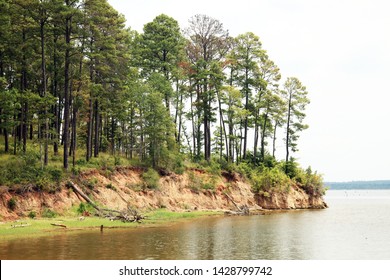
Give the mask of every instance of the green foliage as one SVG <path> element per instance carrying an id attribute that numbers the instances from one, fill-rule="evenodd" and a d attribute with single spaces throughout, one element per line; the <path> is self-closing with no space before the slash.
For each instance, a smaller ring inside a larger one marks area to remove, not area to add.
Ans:
<path id="1" fill-rule="evenodd" d="M 116 166 L 130 164 L 181 174 L 187 169 L 183 160 L 187 157 L 198 162 L 197 167 L 216 177 L 220 176 L 222 169 L 232 172 L 238 171 L 246 178 L 254 181 L 259 188 L 268 188 L 285 181 L 279 171 L 284 170 L 287 176 L 314 193 L 320 192 L 321 178 L 316 174 L 302 173 L 298 165 L 287 156 L 282 170 L 266 149 L 270 138 L 276 139 L 276 129 L 285 125 L 287 153 L 297 151 L 297 142 L 300 132 L 308 127 L 304 123 L 305 107 L 309 102 L 306 89 L 297 78 L 288 78 L 282 92 L 279 88 L 280 70 L 267 55 L 258 36 L 250 32 L 231 38 L 221 22 L 206 15 L 197 15 L 191 18 L 184 39 L 179 24 L 175 19 L 163 14 L 145 24 L 142 35 L 125 27 L 125 19 L 104 0 L 89 1 L 32 1 L 30 5 L 21 5 L 16 1 L 4 1 L 4 12 L 0 15 L 1 29 L 0 49 L 3 72 L 0 78 L 0 130 L 4 153 L 0 161 L 0 184 L 8 186 L 30 185 L 41 191 L 53 192 L 68 175 L 68 158 L 76 147 L 75 165 L 71 170 L 74 176 L 89 168 L 99 169 L 102 175 L 109 178 L 114 174 Z M 143 175 L 146 188 L 158 188 L 159 177 L 156 171 L 150 168 Z M 198 177 L 191 179 L 194 189 L 213 189 L 215 181 L 200 182 Z M 83 183 L 90 191 L 96 186 L 97 180 Z M 250 138 L 255 133 L 253 152 L 248 152 Z M 54 153 L 47 145 L 65 148 Z M 71 118 L 69 131 L 63 130 Z M 218 154 L 211 154 L 213 143 Z M 217 132 L 215 142 L 212 138 L 213 131 Z M 69 135 L 78 137 L 70 142 Z M 43 159 L 50 159 L 47 166 Z M 59 145 L 61 136 L 64 143 Z"/>
<path id="2" fill-rule="evenodd" d="M 296 177 L 295 176 L 295 180 L 308 194 L 316 196 L 321 196 L 325 194 L 325 190 L 322 176 L 316 172 L 312 173 L 311 167 L 308 167 L 305 171 L 301 169 L 299 169 L 299 171 Z"/>
<path id="3" fill-rule="evenodd" d="M 35 219 L 36 217 L 36 212 L 34 211 L 30 211 L 28 215 L 29 218 L 31 219 Z"/>
<path id="4" fill-rule="evenodd" d="M 86 211 L 86 204 L 82 202 L 78 205 L 80 206 L 77 208 L 77 213 L 82 214 Z"/>
<path id="5" fill-rule="evenodd" d="M 249 179 L 251 177 L 253 168 L 248 162 L 240 162 L 237 167 L 237 172 L 238 172 L 245 178 Z"/>
<path id="6" fill-rule="evenodd" d="M 266 167 L 261 172 L 253 170 L 251 174 L 251 178 L 252 186 L 255 192 L 261 192 L 259 191 L 267 192 L 273 189 L 288 190 L 291 183 L 292 183 L 288 176 L 277 166 L 277 167 L 270 168 Z"/>
<path id="7" fill-rule="evenodd" d="M 50 178 L 42 177 L 38 177 L 35 183 L 36 188 L 40 191 L 49 192 L 54 192 L 55 190 L 55 186 L 54 188 L 53 183 L 48 179 Z"/>
<path id="8" fill-rule="evenodd" d="M 195 192 L 198 192 L 202 190 L 214 190 L 215 188 L 216 182 L 218 177 L 215 175 L 211 176 L 201 176 L 201 175 L 194 171 L 188 171 L 189 186 L 188 187 Z M 207 173 L 207 175 L 210 175 L 210 173 Z"/>
<path id="9" fill-rule="evenodd" d="M 0 171 L 0 184 L 8 185 L 17 184 L 23 184 L 36 182 L 37 178 L 41 177 L 43 172 L 39 166 L 39 155 L 33 152 L 29 152 L 22 156 L 10 158 L 5 162 Z"/>
<path id="10" fill-rule="evenodd" d="M 7 207 L 12 211 L 14 211 L 15 210 L 17 206 L 17 202 L 15 198 L 13 197 L 9 199 L 7 203 Z"/>
<path id="11" fill-rule="evenodd" d="M 113 183 L 110 183 L 106 185 L 106 188 L 109 189 L 114 190 L 112 191 L 117 191 L 116 187 L 113 185 L 111 184 Z"/>
<path id="12" fill-rule="evenodd" d="M 96 187 L 98 183 L 98 179 L 94 177 L 92 178 L 91 178 L 83 182 L 83 183 L 88 189 L 92 190 Z"/>
<path id="13" fill-rule="evenodd" d="M 63 175 L 63 170 L 60 168 L 52 167 L 48 167 L 47 171 L 50 175 L 52 180 L 58 183 L 63 179 L 64 173 Z"/>
<path id="14" fill-rule="evenodd" d="M 84 213 L 89 213 L 93 211 L 94 211 L 94 210 L 93 206 L 88 203 L 81 202 L 76 210 L 77 213 L 81 215 L 86 214 Z"/>
<path id="15" fill-rule="evenodd" d="M 194 191 L 199 191 L 201 189 L 202 183 L 202 179 L 193 171 L 188 171 L 189 183 L 189 188 Z"/>
<path id="16" fill-rule="evenodd" d="M 288 178 L 296 178 L 298 175 L 300 171 L 300 168 L 298 164 L 295 160 L 296 159 L 290 158 L 291 159 L 287 162 L 282 162 L 282 167 L 286 175 L 290 177 Z"/>
<path id="17" fill-rule="evenodd" d="M 144 180 L 144 184 L 146 188 L 153 189 L 158 189 L 159 187 L 159 181 L 160 177 L 157 171 L 151 168 L 148 168 L 148 170 L 146 172 L 142 173 L 142 179 Z"/>
<path id="18" fill-rule="evenodd" d="M 54 211 L 48 208 L 45 208 L 42 212 L 41 216 L 44 218 L 55 218 L 58 214 Z"/>

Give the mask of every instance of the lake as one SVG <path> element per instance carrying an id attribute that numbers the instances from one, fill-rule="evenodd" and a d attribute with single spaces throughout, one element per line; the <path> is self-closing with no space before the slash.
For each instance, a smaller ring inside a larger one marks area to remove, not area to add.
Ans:
<path id="1" fill-rule="evenodd" d="M 164 227 L 136 229 L 107 230 L 102 233 L 89 231 L 75 234 L 66 234 L 26 240 L 8 241 L 0 241 L 0 259 L 90 259 L 94 260 L 148 259 L 271 259 L 284 260 L 329 259 L 336 260 L 347 259 L 356 260 L 374 259 L 390 259 L 390 190 L 329 190 L 325 198 L 330 208 L 322 210 L 299 210 L 273 213 L 268 215 L 241 217 L 219 217 L 205 218 Z"/>

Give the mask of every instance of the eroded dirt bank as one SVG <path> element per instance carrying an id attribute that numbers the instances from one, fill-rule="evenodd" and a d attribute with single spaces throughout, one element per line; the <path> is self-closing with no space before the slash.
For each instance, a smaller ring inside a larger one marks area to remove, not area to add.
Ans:
<path id="1" fill-rule="evenodd" d="M 310 195 L 297 186 L 293 186 L 286 190 L 270 191 L 266 196 L 253 193 L 250 185 L 237 174 L 231 174 L 225 173 L 221 176 L 214 176 L 205 173 L 201 170 L 189 170 L 182 175 L 170 174 L 163 176 L 159 179 L 159 188 L 152 190 L 146 188 L 142 179 L 143 170 L 139 168 L 122 167 L 112 171 L 99 171 L 95 170 L 82 173 L 72 180 L 97 204 L 113 209 L 121 210 L 129 206 L 142 211 L 159 208 L 166 208 L 173 211 L 220 210 L 236 210 L 238 206 L 246 205 L 251 209 L 302 209 L 325 208 L 326 204 L 321 196 Z M 10 191 L 6 188 L 2 188 L 0 194 L 0 220 L 16 219 L 28 215 L 31 211 L 35 212 L 38 216 L 48 209 L 60 214 L 67 214 L 71 209 L 79 206 L 84 199 L 76 193 L 64 183 L 58 191 L 51 193 L 27 190 Z M 11 211 L 7 202 L 12 198 L 16 201 L 15 208 Z"/>

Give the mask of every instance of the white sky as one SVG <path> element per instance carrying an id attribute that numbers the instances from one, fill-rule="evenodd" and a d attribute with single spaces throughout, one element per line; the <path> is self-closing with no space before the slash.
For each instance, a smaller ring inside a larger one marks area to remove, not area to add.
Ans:
<path id="1" fill-rule="evenodd" d="M 308 105 L 306 122 L 311 127 L 302 133 L 299 143 L 299 152 L 294 155 L 303 167 L 310 166 L 324 175 L 325 181 L 342 181 L 390 179 L 390 92 L 389 88 L 390 74 L 390 0 L 268 0 L 195 0 L 191 1 L 179 0 L 108 0 L 110 4 L 126 17 L 128 26 L 141 32 L 144 25 L 163 13 L 176 19 L 182 28 L 187 27 L 188 19 L 196 14 L 205 14 L 220 20 L 233 36 L 250 31 L 259 36 L 270 57 L 280 67 L 283 81 L 290 76 L 295 76 L 307 87 L 312 104 Z"/>

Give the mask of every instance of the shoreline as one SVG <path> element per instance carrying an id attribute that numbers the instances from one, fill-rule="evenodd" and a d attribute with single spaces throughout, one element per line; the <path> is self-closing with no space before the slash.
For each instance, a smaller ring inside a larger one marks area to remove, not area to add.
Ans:
<path id="1" fill-rule="evenodd" d="M 64 234 L 75 234 L 83 232 L 114 230 L 134 230 L 148 228 L 155 228 L 175 225 L 180 223 L 189 222 L 198 219 L 210 218 L 235 217 L 243 215 L 232 215 L 222 210 L 218 210 L 183 212 L 174 212 L 164 209 L 160 209 L 146 213 L 146 218 L 140 222 L 123 222 L 119 220 L 112 221 L 106 218 L 94 217 L 86 217 L 80 221 L 80 217 L 66 217 L 66 216 L 55 218 L 20 219 L 20 220 L 0 222 L 0 245 L 2 242 L 15 241 L 25 239 L 30 239 L 39 238 Z M 271 210 L 267 209 L 259 210 L 251 212 L 248 216 L 269 215 L 283 213 L 287 213 L 292 211 L 315 210 L 322 210 L 314 208 L 312 209 L 275 209 Z"/>
<path id="2" fill-rule="evenodd" d="M 72 234 L 82 232 L 121 229 L 132 229 L 158 227 L 168 226 L 174 224 L 201 218 L 212 217 L 223 217 L 225 212 L 219 211 L 205 211 L 183 212 L 173 212 L 165 210 L 156 210 L 145 214 L 148 217 L 140 222 L 123 222 L 119 220 L 112 221 L 106 218 L 94 217 L 86 217 L 81 220 L 80 217 L 70 217 L 62 216 L 55 218 L 43 218 L 31 219 L 27 218 L 11 221 L 0 222 L 0 242 L 24 239 L 30 239 L 50 236 L 62 234 Z"/>

